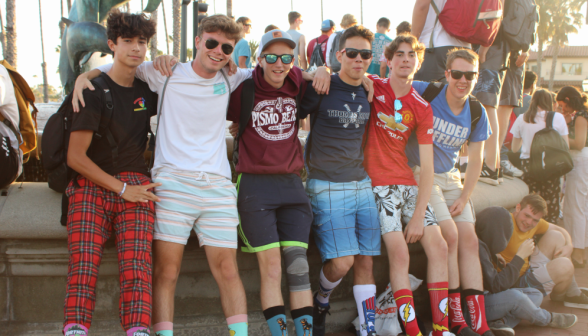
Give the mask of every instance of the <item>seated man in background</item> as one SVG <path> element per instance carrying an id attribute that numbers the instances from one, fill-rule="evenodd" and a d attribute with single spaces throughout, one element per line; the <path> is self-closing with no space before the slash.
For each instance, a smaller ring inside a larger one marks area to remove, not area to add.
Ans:
<path id="1" fill-rule="evenodd" d="M 520 244 L 515 255 L 509 263 L 505 263 L 498 260 L 498 254 L 506 248 L 514 231 L 513 216 L 503 207 L 489 207 L 480 212 L 476 218 L 476 232 L 479 239 L 479 250 L 484 282 L 486 315 L 489 326 L 493 331 L 495 335 L 514 335 L 514 327 L 524 319 L 537 326 L 546 326 L 556 328 L 571 328 L 577 321 L 577 317 L 572 314 L 551 313 L 544 309 L 539 308 L 544 297 L 538 288 L 510 288 L 518 282 L 521 270 L 525 264 L 525 260 L 531 256 L 536 248 L 532 239 L 527 239 Z"/>

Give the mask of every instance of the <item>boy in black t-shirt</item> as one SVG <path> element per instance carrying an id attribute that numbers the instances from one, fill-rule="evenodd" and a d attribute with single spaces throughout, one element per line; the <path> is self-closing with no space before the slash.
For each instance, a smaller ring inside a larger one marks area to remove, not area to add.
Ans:
<path id="1" fill-rule="evenodd" d="M 65 302 L 64 335 L 87 335 L 95 303 L 96 282 L 104 245 L 113 231 L 116 236 L 120 278 L 120 318 L 127 335 L 148 336 L 151 322 L 151 250 L 154 219 L 154 202 L 160 200 L 148 190 L 160 184 L 151 183 L 143 155 L 146 148 L 150 117 L 156 114 L 157 96 L 151 91 L 146 83 L 135 78 L 136 67 L 142 63 L 145 58 L 148 40 L 155 34 L 155 23 L 147 19 L 144 14 L 135 15 L 114 10 L 109 15 L 107 23 L 108 44 L 114 54 L 113 69 L 100 75 L 108 87 L 99 86 L 104 90 L 85 90 L 83 94 L 86 104 L 74 115 L 68 153 L 68 163 L 79 175 L 67 188 L 66 193 L 70 200 L 68 215 L 68 247 L 70 255 Z M 106 94 L 108 90 L 112 97 L 113 112 L 108 127 L 119 153 L 115 158 L 106 135 L 96 136 L 106 105 Z"/>

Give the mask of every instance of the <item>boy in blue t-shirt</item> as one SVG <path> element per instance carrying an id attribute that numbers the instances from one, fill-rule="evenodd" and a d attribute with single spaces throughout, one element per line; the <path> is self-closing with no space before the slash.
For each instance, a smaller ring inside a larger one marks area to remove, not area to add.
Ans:
<path id="1" fill-rule="evenodd" d="M 478 242 L 474 228 L 475 218 L 470 201 L 471 194 L 479 178 L 482 167 L 482 157 L 484 142 L 492 134 L 486 113 L 481 104 L 482 114 L 474 130 L 470 129 L 472 124 L 469 97 L 477 79 L 478 55 L 468 49 L 455 49 L 448 54 L 445 75 L 448 83 L 431 102 L 434 119 L 433 129 L 434 161 L 434 169 L 435 173 L 433 189 L 430 200 L 448 246 L 449 293 L 451 330 L 457 335 L 474 335 L 468 329 L 461 313 L 460 295 L 465 296 L 472 319 L 472 330 L 481 335 L 492 335 L 487 325 L 485 315 L 482 275 L 478 251 Z M 462 145 L 469 140 L 468 153 L 469 158 L 464 185 L 462 184 L 459 170 L 454 168 Z M 414 137 L 409 140 L 406 151 L 410 166 L 415 166 L 415 177 L 418 182 L 420 169 L 417 165 L 420 161 L 417 141 Z M 420 95 L 424 95 L 429 83 L 414 81 L 413 86 Z M 460 282 L 464 289 L 460 294 Z"/>
<path id="2" fill-rule="evenodd" d="M 380 64 L 382 60 L 380 59 L 380 55 L 382 55 L 387 45 L 392 42 L 392 39 L 385 34 L 390 31 L 390 19 L 383 17 L 378 20 L 377 25 L 377 31 L 374 37 L 372 44 L 372 58 L 371 63 L 367 71 L 367 73 L 374 75 L 380 75 Z M 388 77 L 388 70 L 386 66 L 386 70 L 384 78 Z"/>
<path id="3" fill-rule="evenodd" d="M 236 22 L 243 26 L 243 38 L 236 43 L 234 51 L 232 55 L 233 60 L 239 68 L 252 68 L 252 58 L 251 49 L 249 45 L 249 41 L 245 37 L 250 34 L 252 25 L 250 19 L 246 17 L 240 17 Z"/>

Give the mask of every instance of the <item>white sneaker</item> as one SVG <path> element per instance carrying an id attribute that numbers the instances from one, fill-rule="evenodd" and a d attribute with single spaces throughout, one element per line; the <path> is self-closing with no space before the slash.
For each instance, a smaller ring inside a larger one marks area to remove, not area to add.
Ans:
<path id="1" fill-rule="evenodd" d="M 506 169 L 511 171 L 512 172 L 514 177 L 520 177 L 523 175 L 523 171 L 522 171 L 513 165 L 512 164 L 509 160 L 502 160 L 501 163 L 501 165 L 505 167 Z"/>

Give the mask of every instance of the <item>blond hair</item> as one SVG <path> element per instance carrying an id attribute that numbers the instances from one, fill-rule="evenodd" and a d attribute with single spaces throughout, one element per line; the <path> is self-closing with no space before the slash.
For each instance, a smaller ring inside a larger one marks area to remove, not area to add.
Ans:
<path id="1" fill-rule="evenodd" d="M 340 24 L 342 28 L 346 29 L 358 24 L 358 22 L 354 15 L 352 14 L 345 14 L 342 19 L 341 23 Z"/>
<path id="2" fill-rule="evenodd" d="M 465 60 L 469 63 L 473 65 L 477 65 L 479 61 L 479 57 L 476 53 L 469 49 L 463 48 L 453 48 L 447 53 L 446 70 L 450 70 L 452 65 L 453 61 L 459 58 Z"/>

